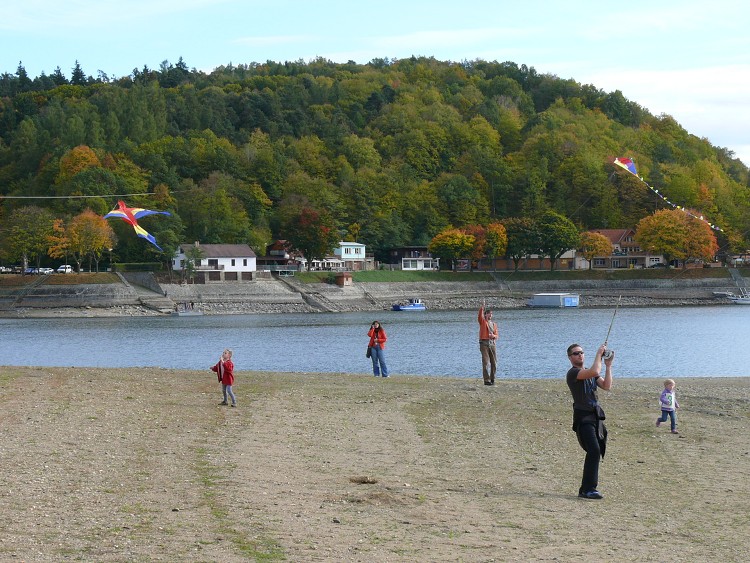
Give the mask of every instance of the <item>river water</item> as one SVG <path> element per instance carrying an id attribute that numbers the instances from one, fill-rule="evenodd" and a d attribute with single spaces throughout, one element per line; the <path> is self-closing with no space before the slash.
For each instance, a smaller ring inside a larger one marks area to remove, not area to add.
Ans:
<path id="1" fill-rule="evenodd" d="M 406 374 L 430 376 L 481 377 L 481 359 L 478 347 L 478 326 L 475 311 L 383 312 L 377 313 L 324 313 L 182 317 L 141 317 L 38 319 L 0 319 L 0 365 L 108 367 L 148 367 L 206 369 L 215 363 L 224 347 L 233 348 L 236 370 L 371 373 L 371 363 L 365 356 L 368 329 L 374 318 L 381 321 L 389 336 L 385 356 L 392 375 Z M 608 343 L 616 352 L 615 375 L 627 377 L 748 376 L 750 372 L 750 307 L 719 306 L 711 307 L 649 308 L 619 308 Z M 573 341 L 582 344 L 590 361 L 596 347 L 605 339 L 614 310 L 581 308 L 577 309 L 526 309 L 494 311 L 500 329 L 498 378 L 561 378 L 570 365 L 564 351 Z"/>

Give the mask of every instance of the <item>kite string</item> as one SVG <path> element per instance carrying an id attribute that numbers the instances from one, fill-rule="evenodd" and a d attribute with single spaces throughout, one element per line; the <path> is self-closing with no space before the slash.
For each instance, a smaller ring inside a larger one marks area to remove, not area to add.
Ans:
<path id="1" fill-rule="evenodd" d="M 624 159 L 616 158 L 614 160 L 614 164 L 626 170 L 637 178 L 648 188 L 657 195 L 664 201 L 672 207 L 682 211 L 688 215 L 694 218 L 702 221 L 709 225 L 714 230 L 725 232 L 721 228 L 711 223 L 702 216 L 694 215 L 682 206 L 679 205 L 672 202 L 658 191 L 660 190 L 653 187 L 646 182 L 643 177 L 638 175 L 636 169 L 635 165 L 632 159 L 622 158 Z"/>
<path id="2" fill-rule="evenodd" d="M 138 196 L 146 196 L 157 195 L 154 193 L 148 192 L 146 193 L 114 194 L 94 195 L 78 195 L 56 196 L 12 196 L 0 195 L 0 199 L 70 199 L 93 198 L 121 197 Z"/>

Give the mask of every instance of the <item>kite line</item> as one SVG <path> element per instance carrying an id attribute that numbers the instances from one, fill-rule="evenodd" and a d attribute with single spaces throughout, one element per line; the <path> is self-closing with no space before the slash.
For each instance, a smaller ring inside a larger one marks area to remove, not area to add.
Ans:
<path id="1" fill-rule="evenodd" d="M 721 228 L 711 223 L 703 217 L 703 215 L 698 216 L 690 212 L 684 207 L 676 204 L 672 202 L 662 194 L 655 188 L 650 185 L 640 176 L 638 176 L 635 164 L 631 159 L 618 157 L 614 159 L 613 163 L 627 171 L 637 178 L 647 187 L 664 201 L 672 207 L 681 211 L 694 218 L 702 221 L 709 225 L 714 230 L 724 232 Z"/>
<path id="2" fill-rule="evenodd" d="M 10 196 L 0 195 L 0 199 L 70 199 L 93 198 L 119 197 L 140 196 L 146 196 L 157 195 L 149 192 L 147 193 L 115 194 L 95 195 L 78 195 L 56 196 Z"/>

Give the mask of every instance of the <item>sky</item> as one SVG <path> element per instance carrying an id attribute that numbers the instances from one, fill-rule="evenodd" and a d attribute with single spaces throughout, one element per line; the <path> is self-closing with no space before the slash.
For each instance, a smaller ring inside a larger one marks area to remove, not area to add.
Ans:
<path id="1" fill-rule="evenodd" d="M 97 77 L 100 71 L 112 78 L 126 76 L 145 66 L 157 70 L 165 60 L 174 65 L 181 56 L 188 67 L 208 72 L 222 65 L 323 59 L 364 64 L 372 60 L 430 56 L 442 61 L 509 61 L 610 92 L 618 90 L 654 115 L 670 114 L 690 133 L 729 150 L 750 166 L 750 4 L 743 0 L 634 0 L 616 3 L 605 0 L 548 1 L 464 0 L 380 0 L 376 2 L 340 0 L 3 0 L 0 24 L 0 72 L 14 74 L 21 62 L 30 77 L 52 73 L 58 66 L 68 79 L 77 60 L 85 74 Z"/>

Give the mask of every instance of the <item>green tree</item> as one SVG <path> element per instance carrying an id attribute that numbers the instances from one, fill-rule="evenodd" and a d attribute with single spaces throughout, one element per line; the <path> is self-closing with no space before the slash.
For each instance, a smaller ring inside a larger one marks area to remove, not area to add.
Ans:
<path id="1" fill-rule="evenodd" d="M 182 277 L 186 280 L 194 280 L 197 265 L 201 262 L 205 255 L 199 244 L 194 244 L 185 250 L 185 260 L 182 269 Z"/>
<path id="2" fill-rule="evenodd" d="M 506 219 L 503 223 L 506 231 L 507 239 L 507 255 L 514 261 L 514 271 L 518 271 L 520 260 L 529 255 L 541 252 L 540 247 L 539 234 L 533 220 L 525 217 L 513 218 Z"/>
<path id="3" fill-rule="evenodd" d="M 572 250 L 578 247 L 580 243 L 580 235 L 575 225 L 565 217 L 553 211 L 546 211 L 537 221 L 537 227 L 540 238 L 540 246 L 542 253 L 550 258 L 550 271 L 554 270 L 556 262 L 565 252 Z"/>
<path id="4" fill-rule="evenodd" d="M 36 206 L 27 206 L 13 210 L 0 229 L 0 247 L 4 256 L 11 261 L 21 261 L 25 270 L 28 266 L 30 260 L 35 260 L 37 267 L 42 256 L 46 254 L 49 246 L 49 238 L 53 233 L 54 217 L 49 211 Z"/>

